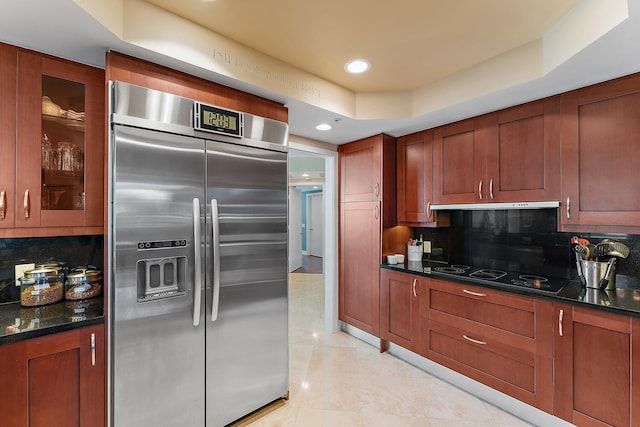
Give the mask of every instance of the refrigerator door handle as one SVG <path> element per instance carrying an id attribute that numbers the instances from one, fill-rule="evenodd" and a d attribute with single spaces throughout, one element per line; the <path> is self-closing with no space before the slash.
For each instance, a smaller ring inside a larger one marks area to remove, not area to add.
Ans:
<path id="1" fill-rule="evenodd" d="M 200 321 L 201 301 L 201 291 L 202 287 L 201 280 L 202 273 L 201 252 L 200 238 L 201 234 L 200 207 L 200 202 L 198 198 L 193 198 L 193 219 L 194 241 L 194 256 L 195 260 L 194 285 L 194 301 L 193 322 L 193 326 L 198 326 Z"/>
<path id="2" fill-rule="evenodd" d="M 218 203 L 216 199 L 211 199 L 211 206 L 212 228 L 212 240 L 213 262 L 213 295 L 212 302 L 211 321 L 213 322 L 217 320 L 219 303 L 220 285 L 220 253 L 219 224 Z"/>

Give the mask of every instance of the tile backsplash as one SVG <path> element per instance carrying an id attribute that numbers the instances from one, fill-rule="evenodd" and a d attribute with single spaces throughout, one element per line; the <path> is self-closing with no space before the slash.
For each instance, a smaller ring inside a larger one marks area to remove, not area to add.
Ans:
<path id="1" fill-rule="evenodd" d="M 50 261 L 62 262 L 71 268 L 82 265 L 92 265 L 103 268 L 104 250 L 104 239 L 102 235 L 85 236 L 50 237 L 42 238 L 10 238 L 0 239 L 0 304 L 3 303 L 19 301 L 20 297 L 19 286 L 15 286 L 14 267 L 17 264 L 35 263 L 36 265 Z"/>
<path id="2" fill-rule="evenodd" d="M 451 227 L 439 229 L 421 228 L 413 228 L 413 236 L 419 238 L 421 234 L 424 240 L 431 240 L 433 248 L 442 248 L 442 255 L 437 249 L 432 257 L 446 262 L 525 272 L 532 274 L 540 273 L 556 277 L 570 279 L 576 277 L 575 257 L 570 245 L 570 238 L 577 233 L 557 233 L 557 209 L 532 209 L 530 210 L 501 210 L 451 211 Z M 632 276 L 640 280 L 640 236 L 620 234 L 596 234 L 582 233 L 578 236 L 589 239 L 593 243 L 597 243 L 606 238 L 622 242 L 630 248 L 629 258 L 619 260 L 616 267 L 618 275 Z"/>

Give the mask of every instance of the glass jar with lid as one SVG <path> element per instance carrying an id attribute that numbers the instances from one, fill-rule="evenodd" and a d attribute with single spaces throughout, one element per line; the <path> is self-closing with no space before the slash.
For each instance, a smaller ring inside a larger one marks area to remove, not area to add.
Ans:
<path id="1" fill-rule="evenodd" d="M 21 284 L 21 305 L 25 307 L 33 307 L 58 302 L 63 299 L 64 291 L 63 280 L 58 269 L 46 268 L 39 268 L 26 271 L 20 280 Z"/>
<path id="2" fill-rule="evenodd" d="M 65 285 L 65 299 L 70 300 L 82 300 L 95 297 L 101 294 L 102 288 L 102 278 L 100 270 L 83 267 L 78 267 L 67 275 Z"/>

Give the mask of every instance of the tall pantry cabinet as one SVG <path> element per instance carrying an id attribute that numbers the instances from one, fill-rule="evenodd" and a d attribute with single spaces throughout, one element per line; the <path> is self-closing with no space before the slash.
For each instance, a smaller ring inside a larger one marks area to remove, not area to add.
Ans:
<path id="1" fill-rule="evenodd" d="M 396 226 L 396 178 L 395 139 L 389 136 L 381 134 L 339 146 L 339 172 L 340 186 L 339 203 L 340 207 L 339 266 L 339 320 L 377 337 L 380 336 L 380 289 L 379 266 L 382 261 L 382 233 L 384 228 Z"/>

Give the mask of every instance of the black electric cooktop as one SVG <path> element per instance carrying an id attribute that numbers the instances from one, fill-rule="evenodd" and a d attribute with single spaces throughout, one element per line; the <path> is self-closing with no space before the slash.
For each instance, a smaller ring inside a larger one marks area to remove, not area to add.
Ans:
<path id="1" fill-rule="evenodd" d="M 461 280 L 483 284 L 497 284 L 516 287 L 522 287 L 531 290 L 554 294 L 558 293 L 570 280 L 546 276 L 538 273 L 509 271 L 491 268 L 486 268 L 461 264 L 456 264 L 434 263 L 423 263 L 424 272 L 436 276 L 447 277 L 451 278 L 455 277 Z"/>

